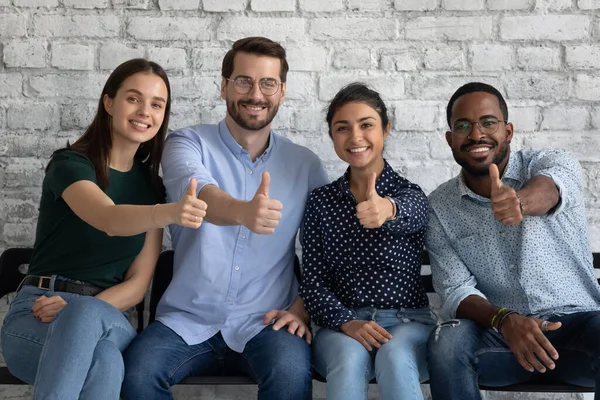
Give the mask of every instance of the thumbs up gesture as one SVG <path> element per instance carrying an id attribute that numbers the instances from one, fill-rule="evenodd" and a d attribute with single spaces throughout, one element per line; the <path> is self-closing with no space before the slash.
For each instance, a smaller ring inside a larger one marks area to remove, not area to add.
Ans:
<path id="1" fill-rule="evenodd" d="M 520 201 L 515 190 L 508 186 L 506 186 L 501 182 L 498 167 L 494 164 L 489 165 L 489 173 L 491 184 L 490 198 L 492 202 L 492 209 L 494 213 L 494 219 L 501 221 L 505 225 L 519 225 L 523 219 L 521 211 Z"/>
<path id="2" fill-rule="evenodd" d="M 369 175 L 366 193 L 366 199 L 357 205 L 357 216 L 361 225 L 366 228 L 371 229 L 382 227 L 383 223 L 394 217 L 394 207 L 389 199 L 378 196 L 376 189 L 376 179 L 377 175 L 374 171 L 371 175 Z"/>
<path id="3" fill-rule="evenodd" d="M 242 214 L 242 225 L 246 227 L 255 233 L 262 234 L 270 234 L 274 233 L 276 227 L 282 217 L 281 211 L 283 207 L 280 201 L 269 198 L 270 174 L 266 171 L 263 172 L 260 185 L 251 201 L 245 203 L 246 208 Z"/>
<path id="4" fill-rule="evenodd" d="M 172 221 L 179 225 L 196 229 L 201 225 L 206 214 L 207 204 L 202 200 L 198 199 L 196 193 L 197 183 L 196 179 L 192 178 L 188 187 L 188 188 L 178 203 L 173 203 L 174 208 L 172 214 Z"/>

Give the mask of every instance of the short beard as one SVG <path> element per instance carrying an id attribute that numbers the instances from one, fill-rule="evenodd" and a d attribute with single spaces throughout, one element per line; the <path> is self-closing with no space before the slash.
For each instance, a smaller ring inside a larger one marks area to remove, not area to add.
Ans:
<path id="1" fill-rule="evenodd" d="M 479 167 L 468 164 L 465 160 L 460 157 L 460 150 L 456 151 L 453 151 L 453 156 L 455 160 L 463 169 L 466 173 L 472 176 L 481 177 L 489 175 L 489 165 Z M 510 148 L 508 139 L 504 139 L 506 140 L 500 144 L 499 150 L 494 158 L 491 163 L 498 165 L 502 163 L 507 157 L 509 153 Z"/>
<path id="2" fill-rule="evenodd" d="M 233 101 L 226 101 L 228 113 L 238 126 L 246 130 L 253 131 L 259 131 L 271 124 L 278 111 L 279 105 L 265 102 L 243 101 L 239 100 L 237 103 Z M 266 119 L 262 120 L 252 118 L 244 119 L 240 116 L 239 108 L 244 105 L 253 105 L 265 107 L 269 110 Z"/>

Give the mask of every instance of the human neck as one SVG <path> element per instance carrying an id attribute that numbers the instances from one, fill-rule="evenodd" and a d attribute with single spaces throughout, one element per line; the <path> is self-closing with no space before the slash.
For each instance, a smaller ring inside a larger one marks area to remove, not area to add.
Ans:
<path id="1" fill-rule="evenodd" d="M 260 130 L 248 130 L 241 127 L 227 114 L 225 121 L 228 128 L 234 140 L 248 152 L 253 162 L 261 155 L 262 155 L 269 145 L 270 131 L 270 124 Z"/>

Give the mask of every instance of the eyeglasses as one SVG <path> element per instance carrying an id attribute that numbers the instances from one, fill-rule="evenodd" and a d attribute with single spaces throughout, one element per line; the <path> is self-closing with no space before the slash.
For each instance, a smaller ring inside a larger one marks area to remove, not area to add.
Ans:
<path id="1" fill-rule="evenodd" d="M 233 79 L 226 78 L 226 81 L 233 82 L 234 90 L 239 94 L 247 94 L 253 89 L 255 82 L 258 82 L 259 90 L 266 96 L 271 96 L 275 95 L 278 91 L 282 83 L 277 80 L 273 78 L 263 78 L 257 81 L 252 80 L 250 77 L 239 76 Z"/>
<path id="2" fill-rule="evenodd" d="M 478 126 L 480 132 L 486 135 L 494 135 L 498 130 L 500 123 L 507 123 L 508 121 L 504 120 L 500 120 L 494 117 L 484 117 L 479 120 L 474 122 L 463 120 L 458 121 L 453 125 L 452 130 L 453 135 L 457 137 L 466 137 L 470 135 L 473 129 L 474 124 Z"/>

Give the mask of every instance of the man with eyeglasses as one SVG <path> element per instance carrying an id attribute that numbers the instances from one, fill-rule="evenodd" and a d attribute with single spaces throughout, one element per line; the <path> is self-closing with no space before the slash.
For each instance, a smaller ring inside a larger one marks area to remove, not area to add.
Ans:
<path id="1" fill-rule="evenodd" d="M 503 96 L 490 85 L 474 82 L 460 87 L 450 99 L 447 108 L 448 131 L 446 139 L 456 161 L 462 168 L 460 175 L 443 184 L 430 195 L 430 220 L 426 243 L 430 256 L 435 291 L 442 296 L 444 316 L 454 319 L 440 324 L 430 337 L 428 358 L 433 399 L 464 400 L 481 399 L 477 385 L 502 386 L 539 379 L 600 387 L 600 289 L 594 275 L 591 251 L 588 240 L 580 166 L 572 156 L 560 150 L 527 150 L 511 152 L 510 145 L 514 133 Z"/>
<path id="2" fill-rule="evenodd" d="M 208 206 L 202 230 L 170 228 L 175 253 L 173 278 L 157 308 L 157 319 L 134 340 L 125 355 L 126 371 L 122 393 L 124 399 L 172 399 L 170 387 L 190 375 L 246 375 L 258 382 L 258 399 L 299 400 L 312 398 L 312 381 L 308 316 L 298 293 L 298 283 L 294 275 L 295 241 L 308 196 L 313 189 L 329 182 L 318 156 L 306 148 L 295 144 L 272 131 L 271 123 L 285 97 L 288 66 L 285 51 L 280 45 L 266 38 L 252 37 L 236 41 L 223 59 L 221 95 L 227 106 L 226 118 L 216 125 L 198 125 L 172 132 L 167 138 L 162 160 L 163 176 L 168 198 L 180 198 L 194 178 L 197 182 L 196 193 Z"/>

